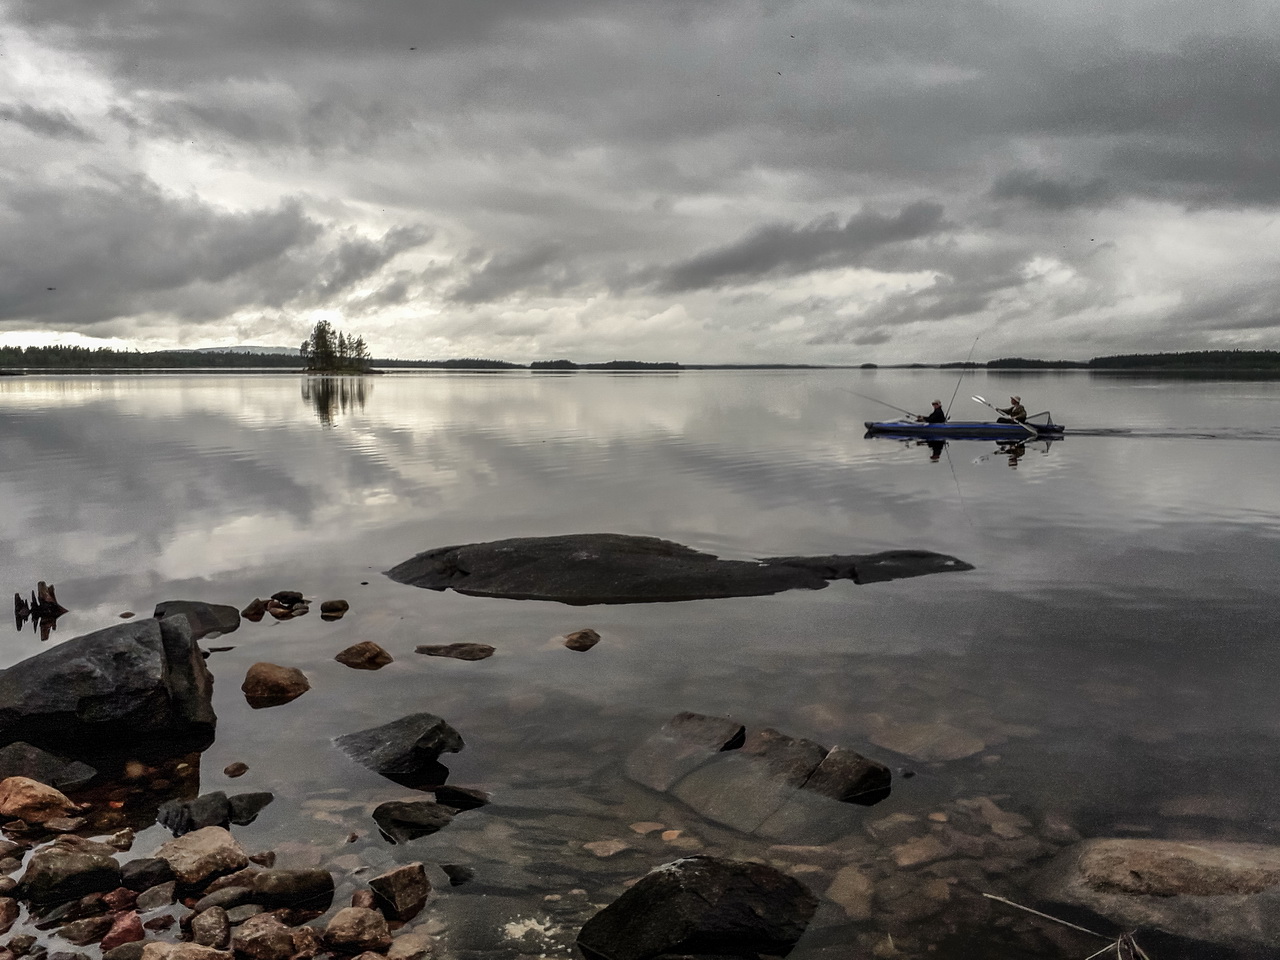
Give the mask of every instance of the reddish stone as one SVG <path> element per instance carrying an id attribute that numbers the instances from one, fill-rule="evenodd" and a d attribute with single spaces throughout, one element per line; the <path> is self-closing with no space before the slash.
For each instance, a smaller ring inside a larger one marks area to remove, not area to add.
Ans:
<path id="1" fill-rule="evenodd" d="M 141 921 L 136 911 L 131 910 L 117 917 L 109 930 L 102 940 L 100 946 L 104 952 L 123 944 L 143 940 L 146 935 Z"/>
<path id="2" fill-rule="evenodd" d="M 124 887 L 120 887 L 102 896 L 110 911 L 132 910 L 136 904 L 139 893 Z"/>

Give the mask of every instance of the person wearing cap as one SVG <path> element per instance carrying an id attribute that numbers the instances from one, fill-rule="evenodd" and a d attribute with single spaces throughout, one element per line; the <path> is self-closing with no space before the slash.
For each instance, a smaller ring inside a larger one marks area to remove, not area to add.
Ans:
<path id="1" fill-rule="evenodd" d="M 932 403 L 932 410 L 927 416 L 916 416 L 917 422 L 928 423 L 944 423 L 948 420 L 940 400 L 934 400 Z"/>
<path id="2" fill-rule="evenodd" d="M 1026 421 L 1027 415 L 1026 409 L 1022 404 L 1019 396 L 1010 396 L 1011 406 L 1007 408 L 997 408 L 999 412 L 1007 415 L 1007 418 L 1000 418 L 1000 422 L 1015 422 L 1022 423 Z"/>

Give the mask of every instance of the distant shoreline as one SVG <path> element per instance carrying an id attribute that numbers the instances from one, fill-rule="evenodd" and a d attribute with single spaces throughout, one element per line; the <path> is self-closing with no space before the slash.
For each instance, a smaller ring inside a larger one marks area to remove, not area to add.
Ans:
<path id="1" fill-rule="evenodd" d="M 579 363 L 567 360 L 537 361 L 526 364 L 479 358 L 428 360 L 370 359 L 371 372 L 406 370 L 474 371 L 491 372 L 518 371 L 560 375 L 579 372 L 670 373 L 683 371 L 788 370 L 979 370 L 1016 373 L 1080 371 L 1101 374 L 1252 377 L 1280 377 L 1280 351 L 1200 351 L 1181 353 L 1114 355 L 1081 361 L 1005 358 L 989 361 L 883 364 L 687 363 L 617 360 L 599 363 Z M 305 370 L 299 357 L 275 353 L 161 351 L 150 353 L 59 347 L 0 348 L 0 375 L 14 376 L 29 373 L 152 373 L 201 372 L 242 373 L 285 372 L 323 376 L 327 372 Z M 361 371 L 334 372 L 330 375 L 359 376 Z"/>

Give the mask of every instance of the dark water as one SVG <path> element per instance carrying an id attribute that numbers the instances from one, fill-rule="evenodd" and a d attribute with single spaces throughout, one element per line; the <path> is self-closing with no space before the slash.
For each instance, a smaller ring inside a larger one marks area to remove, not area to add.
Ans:
<path id="1" fill-rule="evenodd" d="M 1006 956 L 1087 956 L 1098 944 L 983 901 L 983 891 L 1025 900 L 1028 880 L 1055 849 L 1045 819 L 1083 834 L 1276 841 L 1279 728 L 1275 610 L 1280 562 L 1280 383 L 1098 379 L 1085 374 L 974 374 L 959 385 L 952 416 L 983 419 L 972 393 L 1004 404 L 1011 391 L 1068 426 L 1067 439 L 1010 453 L 992 441 L 953 441 L 935 461 L 928 446 L 864 436 L 863 421 L 897 416 L 854 393 L 923 411 L 935 395 L 948 404 L 957 381 L 936 371 L 821 371 L 637 375 L 429 374 L 321 381 L 283 375 L 0 378 L 0 588 L 27 593 L 39 579 L 54 583 L 66 613 L 48 643 L 92 631 L 176 597 L 237 605 L 285 588 L 352 603 L 344 620 L 244 623 L 207 662 L 216 677 L 217 741 L 199 758 L 200 790 L 273 790 L 278 800 L 237 836 L 248 849 L 277 848 L 281 865 L 325 863 L 349 891 L 391 862 L 470 863 L 486 882 L 441 890 L 419 921 L 447 956 L 505 956 L 518 949 L 564 957 L 580 919 L 621 893 L 623 882 L 692 849 L 788 863 L 819 894 L 851 863 L 877 883 L 875 916 L 855 922 L 829 903 L 793 957 L 864 956 L 891 940 L 899 955 L 970 956 L 979 944 Z M 868 823 L 897 815 L 958 821 L 979 797 L 1025 818 L 1027 842 L 919 869 L 898 867 L 887 832 L 858 831 L 825 854 L 770 851 L 770 841 L 735 834 L 621 779 L 620 759 L 677 710 L 715 713 L 858 750 L 899 770 L 891 797 L 865 813 Z M 597 607 L 471 598 L 395 585 L 379 572 L 429 547 L 513 537 L 601 531 L 661 536 L 729 558 L 925 548 L 974 563 L 974 572 L 759 598 Z M 442 715 L 466 738 L 449 782 L 491 790 L 496 800 L 431 837 L 396 847 L 379 838 L 368 811 L 409 792 L 355 766 L 333 748 L 329 738 L 423 709 Z M 260 659 L 304 669 L 313 689 L 284 707 L 252 711 L 238 691 L 247 667 Z M 912 724 L 944 725 L 982 743 L 969 757 L 932 763 L 876 744 Z M 397 659 L 379 672 L 350 671 L 332 656 L 358 640 L 375 640 Z M 417 644 L 489 642 L 498 654 L 475 664 L 415 655 Z M 37 654 L 43 644 L 29 626 L 0 646 L 0 666 Z M 559 637 L 590 626 L 605 639 L 586 655 L 565 650 Z M 628 828 L 638 820 L 686 831 L 675 844 Z M 632 848 L 603 859 L 581 845 L 616 837 Z M 132 855 L 145 856 L 168 835 L 155 826 L 141 833 Z M 232 782 L 220 771 L 239 759 L 251 772 Z"/>

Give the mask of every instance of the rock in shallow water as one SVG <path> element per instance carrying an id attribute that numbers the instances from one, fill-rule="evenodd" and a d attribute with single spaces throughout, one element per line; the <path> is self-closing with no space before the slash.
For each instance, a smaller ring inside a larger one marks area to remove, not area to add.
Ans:
<path id="1" fill-rule="evenodd" d="M 576 652 L 586 652 L 596 645 L 601 638 L 598 632 L 589 628 L 570 633 L 564 637 L 564 646 Z"/>
<path id="2" fill-rule="evenodd" d="M 455 813 L 454 809 L 429 801 L 389 801 L 379 805 L 371 814 L 384 835 L 394 843 L 401 843 L 437 832 L 451 822 Z"/>
<path id="3" fill-rule="evenodd" d="M 339 662 L 354 669 L 371 670 L 376 670 L 394 661 L 392 656 L 377 644 L 371 641 L 363 641 L 346 648 L 337 654 L 334 659 Z"/>
<path id="4" fill-rule="evenodd" d="M 211 705 L 212 680 L 185 616 L 160 621 L 150 618 L 120 624 L 61 643 L 0 672 L 0 742 L 20 740 L 43 747 L 63 747 L 73 756 L 84 756 L 141 742 L 211 738 L 217 721 Z"/>
<path id="5" fill-rule="evenodd" d="M 490 658 L 496 650 L 492 645 L 470 642 L 459 642 L 446 645 L 419 645 L 414 651 L 420 654 L 436 657 L 444 657 L 467 661 L 476 661 Z"/>
<path id="6" fill-rule="evenodd" d="M 923 551 L 893 551 L 868 555 L 776 558 L 756 561 L 723 560 L 668 540 L 616 534 L 583 534 L 537 538 L 519 538 L 485 543 L 449 546 L 427 551 L 385 572 L 394 581 L 432 589 L 450 589 L 469 595 L 556 601 L 571 604 L 654 602 L 772 594 L 794 588 L 820 589 L 836 578 L 862 583 L 973 569 L 971 565 L 949 556 Z"/>
<path id="7" fill-rule="evenodd" d="M 1052 903 L 1087 909 L 1124 928 L 1148 927 L 1195 941 L 1239 949 L 1280 948 L 1280 846 L 1218 842 L 1194 842 L 1148 839 L 1103 838 L 1084 841 L 1060 853 L 1035 882 L 1035 894 Z"/>
<path id="8" fill-rule="evenodd" d="M 399 783 L 414 787 L 431 784 L 442 784 L 449 771 L 437 761 L 440 754 L 446 752 L 458 753 L 465 745 L 459 733 L 440 717 L 426 712 L 410 715 L 383 725 L 339 737 L 334 741 L 349 757 L 369 769 Z"/>
<path id="9" fill-rule="evenodd" d="M 241 688 L 250 706 L 256 709 L 281 705 L 296 699 L 311 688 L 309 682 L 301 669 L 282 666 L 266 662 L 258 662 L 250 667 Z"/>
<path id="10" fill-rule="evenodd" d="M 817 899 L 798 881 L 767 865 L 707 857 L 692 857 L 657 867 L 588 921 L 580 931 L 576 943 L 591 960 L 645 960 L 667 954 L 786 955 L 803 934 L 817 907 Z"/>
<path id="11" fill-rule="evenodd" d="M 829 750 L 816 742 L 764 728 L 747 737 L 737 721 L 682 712 L 630 753 L 624 765 L 629 779 L 674 796 L 705 817 L 737 830 L 795 843 L 824 843 L 857 828 L 862 816 L 848 804 L 871 805 L 888 795 L 892 778 L 888 767 L 841 747 Z"/>
<path id="12" fill-rule="evenodd" d="M 63 758 L 26 743 L 16 742 L 0 749 L 0 779 L 16 776 L 27 777 L 60 790 L 74 790 L 90 782 L 98 773 L 94 768 L 81 762 Z"/>
<path id="13" fill-rule="evenodd" d="M 156 605 L 153 615 L 158 620 L 177 616 L 184 617 L 188 622 L 194 639 L 199 640 L 211 635 L 216 636 L 236 631 L 240 624 L 240 614 L 234 607 L 227 605 L 203 603 L 199 601 L 171 600 L 162 602 Z"/>

